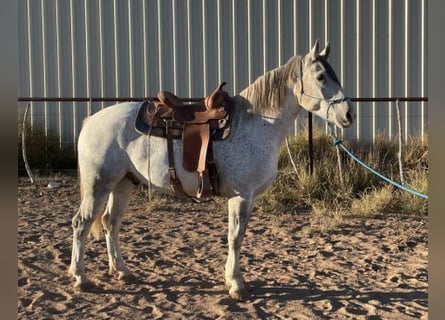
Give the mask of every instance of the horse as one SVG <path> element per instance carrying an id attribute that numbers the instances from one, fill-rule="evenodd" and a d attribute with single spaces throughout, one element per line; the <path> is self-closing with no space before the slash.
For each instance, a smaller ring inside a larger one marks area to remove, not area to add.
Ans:
<path id="1" fill-rule="evenodd" d="M 250 295 L 240 270 L 240 251 L 248 222 L 257 197 L 271 185 L 277 173 L 279 151 L 294 122 L 299 111 L 303 108 L 341 128 L 347 128 L 354 122 L 355 114 L 350 101 L 346 96 L 334 71 L 327 61 L 330 49 L 329 42 L 320 52 L 318 39 L 306 55 L 294 55 L 283 65 L 267 72 L 231 99 L 233 104 L 230 135 L 224 140 L 213 142 L 214 157 L 220 180 L 219 194 L 228 200 L 228 254 L 225 266 L 225 282 L 231 298 L 242 301 Z M 109 274 L 116 274 L 121 281 L 134 277 L 124 262 L 119 247 L 118 236 L 123 214 L 126 209 L 134 184 L 129 174 L 146 185 L 161 193 L 172 194 L 169 184 L 167 149 L 165 139 L 159 137 L 142 135 L 133 128 L 141 102 L 126 102 L 105 108 L 85 119 L 78 140 L 78 168 L 81 202 L 77 212 L 72 219 L 73 238 L 71 262 L 68 273 L 75 278 L 74 287 L 79 290 L 89 290 L 94 284 L 86 277 L 84 265 L 85 239 L 91 233 L 97 233 L 100 228 L 104 231 L 109 261 Z M 192 195 L 198 182 L 197 175 L 177 165 L 177 174 L 186 193 Z M 182 141 L 174 140 L 174 163 L 182 163 Z"/>

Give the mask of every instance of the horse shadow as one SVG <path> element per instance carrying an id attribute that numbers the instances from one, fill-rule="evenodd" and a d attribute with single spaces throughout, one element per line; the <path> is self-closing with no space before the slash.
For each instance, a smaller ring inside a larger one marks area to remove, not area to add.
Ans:
<path id="1" fill-rule="evenodd" d="M 163 293 L 168 301 L 176 301 L 184 292 L 184 287 L 188 287 L 188 292 L 192 295 L 213 296 L 218 304 L 225 306 L 228 312 L 239 314 L 246 312 L 253 307 L 255 311 L 255 316 L 261 319 L 273 318 L 275 314 L 267 312 L 266 304 L 272 301 L 279 305 L 283 305 L 293 302 L 298 302 L 304 307 L 310 310 L 316 317 L 322 318 L 327 316 L 316 306 L 317 302 L 328 301 L 330 305 L 329 313 L 334 313 L 342 308 L 346 308 L 348 312 L 358 317 L 365 316 L 369 319 L 380 319 L 376 316 L 368 315 L 368 310 L 364 309 L 360 304 L 367 304 L 372 300 L 378 302 L 378 309 L 388 312 L 394 312 L 394 307 L 389 304 L 411 304 L 415 303 L 425 308 L 428 308 L 428 297 L 427 292 L 414 288 L 408 292 L 376 291 L 346 287 L 335 289 L 322 289 L 313 281 L 301 276 L 298 280 L 302 286 L 291 286 L 281 283 L 271 285 L 262 279 L 249 282 L 250 292 L 250 298 L 242 302 L 236 301 L 230 298 L 224 285 L 208 281 L 203 279 L 199 282 L 189 283 L 187 279 L 177 281 L 163 280 L 147 283 L 143 280 L 135 280 L 128 287 L 128 283 L 111 289 L 98 286 L 91 290 L 90 294 L 109 295 L 127 295 L 137 297 L 143 296 L 148 299 L 153 298 L 156 294 Z M 407 316 L 414 316 L 402 308 L 398 308 L 398 312 Z"/>
<path id="2" fill-rule="evenodd" d="M 303 285 L 298 287 L 281 284 L 271 286 L 262 281 L 254 281 L 250 283 L 252 289 L 250 301 L 257 301 L 255 308 L 259 317 L 263 319 L 273 316 L 272 314 L 267 314 L 262 307 L 266 301 L 273 300 L 279 304 L 283 304 L 294 301 L 298 301 L 313 312 L 315 316 L 322 318 L 326 316 L 322 311 L 315 307 L 316 303 L 324 300 L 329 301 L 331 308 L 330 313 L 334 313 L 340 309 L 345 307 L 349 313 L 359 316 L 367 315 L 368 311 L 361 307 L 360 304 L 367 304 L 371 301 L 378 301 L 378 309 L 388 312 L 394 312 L 394 307 L 389 307 L 390 304 L 410 304 L 415 303 L 425 308 L 428 308 L 428 295 L 426 291 L 422 291 L 417 288 L 413 288 L 408 292 L 380 291 L 344 287 L 336 289 L 325 289 L 321 288 L 315 283 L 301 276 Z M 398 308 L 399 312 L 408 316 L 414 316 L 402 308 Z M 374 319 L 369 314 L 367 319 Z M 418 317 L 422 316 L 419 312 Z M 380 320 L 380 317 L 375 318 Z"/>

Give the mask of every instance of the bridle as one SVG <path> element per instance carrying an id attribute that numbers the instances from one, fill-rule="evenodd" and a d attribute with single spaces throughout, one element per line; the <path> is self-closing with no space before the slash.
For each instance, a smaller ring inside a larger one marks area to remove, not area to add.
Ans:
<path id="1" fill-rule="evenodd" d="M 301 58 L 300 61 L 300 74 L 298 75 L 300 82 L 300 97 L 305 96 L 315 100 L 328 102 L 328 107 L 326 113 L 326 120 L 328 123 L 328 118 L 330 109 L 336 104 L 348 101 L 351 99 L 348 97 L 343 97 L 339 99 L 329 99 L 317 97 L 311 95 L 305 92 L 304 89 L 302 77 L 303 77 L 303 58 Z M 323 57 L 318 56 L 316 60 L 322 63 L 322 64 L 325 68 L 329 76 L 341 87 L 341 85 L 334 71 Z"/>

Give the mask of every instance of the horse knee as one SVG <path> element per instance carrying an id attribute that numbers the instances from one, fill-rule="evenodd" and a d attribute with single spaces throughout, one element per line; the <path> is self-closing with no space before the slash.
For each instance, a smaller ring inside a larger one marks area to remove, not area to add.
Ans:
<path id="1" fill-rule="evenodd" d="M 235 220 L 233 224 L 229 226 L 228 241 L 229 246 L 235 249 L 240 249 L 244 238 L 246 229 L 247 221 L 246 221 L 242 219 L 233 219 Z"/>

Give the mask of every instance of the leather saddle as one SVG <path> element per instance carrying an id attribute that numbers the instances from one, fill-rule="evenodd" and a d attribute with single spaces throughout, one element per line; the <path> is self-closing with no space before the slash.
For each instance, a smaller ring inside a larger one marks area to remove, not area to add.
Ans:
<path id="1" fill-rule="evenodd" d="M 180 181 L 176 174 L 176 169 L 173 154 L 173 139 L 182 139 L 183 149 L 183 166 L 186 171 L 198 173 L 198 185 L 195 196 L 199 198 L 219 194 L 219 181 L 215 163 L 214 163 L 212 141 L 225 139 L 229 133 L 229 109 L 228 105 L 229 97 L 227 92 L 222 89 L 226 82 L 222 82 L 212 93 L 202 100 L 195 103 L 184 104 L 182 100 L 172 93 L 167 91 L 158 92 L 157 99 L 146 101 L 141 105 L 135 124 L 135 129 L 141 133 L 166 138 L 167 144 L 170 181 L 170 187 L 176 196 L 187 196 L 183 189 Z"/>

